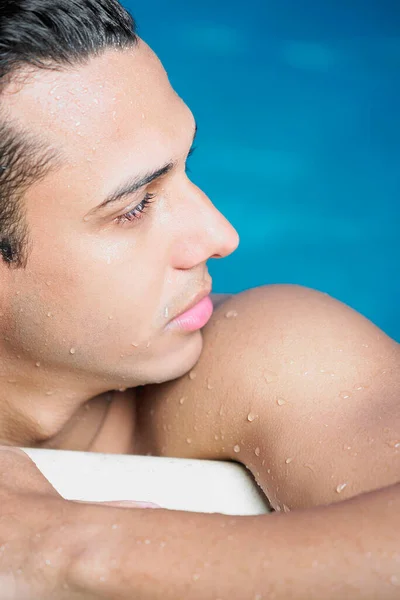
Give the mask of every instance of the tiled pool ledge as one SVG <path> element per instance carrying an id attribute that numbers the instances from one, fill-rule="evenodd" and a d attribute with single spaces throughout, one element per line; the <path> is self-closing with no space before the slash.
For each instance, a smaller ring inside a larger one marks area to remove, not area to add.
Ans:
<path id="1" fill-rule="evenodd" d="M 146 501 L 155 503 L 166 509 L 208 513 L 220 513 L 230 515 L 255 515 L 269 512 L 268 504 L 252 476 L 246 469 L 237 463 L 216 461 L 106 454 L 22 448 L 31 458 L 43 474 L 64 498 L 72 500 L 98 501 L 127 500 Z"/>

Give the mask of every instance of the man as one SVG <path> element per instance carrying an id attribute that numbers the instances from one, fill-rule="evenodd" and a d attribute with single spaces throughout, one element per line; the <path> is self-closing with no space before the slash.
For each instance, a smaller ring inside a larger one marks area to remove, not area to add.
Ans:
<path id="1" fill-rule="evenodd" d="M 327 296 L 298 286 L 269 286 L 221 300 L 213 312 L 207 259 L 228 256 L 238 245 L 237 233 L 186 175 L 185 167 L 196 131 L 195 117 L 171 88 L 161 64 L 149 47 L 134 34 L 132 20 L 115 0 L 22 0 L 0 3 L 0 145 L 1 330 L 0 349 L 2 385 L 0 395 L 1 481 L 0 543 L 1 599 L 87 598 L 134 599 L 376 598 L 398 598 L 400 581 L 399 526 L 399 346 L 362 316 Z M 237 461 L 249 468 L 278 514 L 241 518 L 160 510 L 143 510 L 64 501 L 17 446 Z"/>

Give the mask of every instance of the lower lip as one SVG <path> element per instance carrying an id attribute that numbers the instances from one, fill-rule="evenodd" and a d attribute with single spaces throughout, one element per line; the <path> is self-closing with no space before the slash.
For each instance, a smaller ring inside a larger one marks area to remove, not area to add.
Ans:
<path id="1" fill-rule="evenodd" d="M 188 331 L 196 331 L 205 326 L 212 316 L 213 310 L 213 304 L 210 297 L 207 296 L 189 310 L 177 317 L 168 324 L 167 328 L 176 328 Z"/>

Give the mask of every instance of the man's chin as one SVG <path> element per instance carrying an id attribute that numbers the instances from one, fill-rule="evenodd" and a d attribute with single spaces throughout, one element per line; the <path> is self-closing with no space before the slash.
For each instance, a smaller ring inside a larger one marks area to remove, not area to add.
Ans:
<path id="1" fill-rule="evenodd" d="M 202 352 L 203 344 L 203 339 L 201 331 L 197 331 L 192 334 L 184 337 L 176 347 L 165 353 L 165 355 L 157 359 L 157 364 L 149 365 L 149 377 L 148 384 L 158 384 L 173 380 L 183 376 L 191 371 L 198 361 Z"/>

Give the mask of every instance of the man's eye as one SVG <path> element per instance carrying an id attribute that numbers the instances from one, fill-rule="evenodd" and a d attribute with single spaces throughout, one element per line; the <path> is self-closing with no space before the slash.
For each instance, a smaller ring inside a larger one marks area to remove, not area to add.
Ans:
<path id="1" fill-rule="evenodd" d="M 116 221 L 119 225 L 127 222 L 130 222 L 141 219 L 146 211 L 146 209 L 152 202 L 156 194 L 147 193 L 144 199 L 135 207 L 130 211 L 121 216 L 117 217 Z"/>

